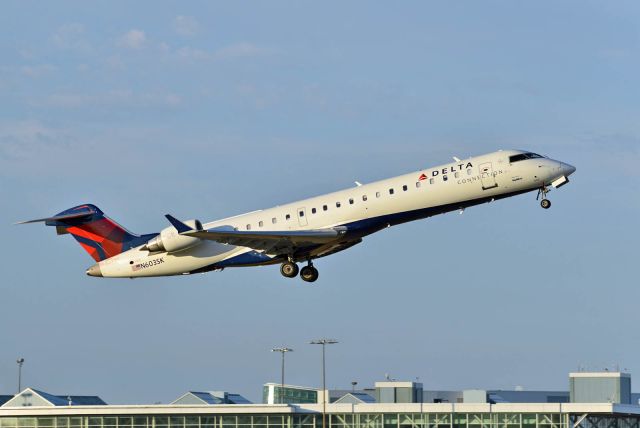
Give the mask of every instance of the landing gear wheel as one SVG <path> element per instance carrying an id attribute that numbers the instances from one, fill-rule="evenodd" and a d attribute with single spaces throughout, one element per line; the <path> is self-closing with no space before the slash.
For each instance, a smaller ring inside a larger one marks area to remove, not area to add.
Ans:
<path id="1" fill-rule="evenodd" d="M 541 207 L 545 209 L 549 209 L 551 206 L 551 201 L 547 199 L 542 199 L 542 201 L 540 203 Z"/>
<path id="2" fill-rule="evenodd" d="M 292 262 L 288 261 L 281 264 L 280 270 L 282 275 L 288 278 L 293 278 L 297 276 L 299 271 L 298 265 Z"/>
<path id="3" fill-rule="evenodd" d="M 306 266 L 301 269 L 300 274 L 300 276 L 304 282 L 314 282 L 318 279 L 319 275 L 318 271 L 315 267 L 311 266 Z"/>

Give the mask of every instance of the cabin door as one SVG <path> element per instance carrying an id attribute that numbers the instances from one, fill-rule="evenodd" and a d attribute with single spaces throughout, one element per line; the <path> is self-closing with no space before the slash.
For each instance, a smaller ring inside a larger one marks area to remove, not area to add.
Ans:
<path id="1" fill-rule="evenodd" d="M 496 181 L 491 162 L 487 162 L 479 165 L 481 181 L 483 190 L 491 189 L 497 187 L 498 185 Z"/>
<path id="2" fill-rule="evenodd" d="M 306 213 L 306 208 L 304 207 L 302 207 L 297 209 L 297 214 L 300 227 L 301 226 L 306 226 L 308 223 Z"/>

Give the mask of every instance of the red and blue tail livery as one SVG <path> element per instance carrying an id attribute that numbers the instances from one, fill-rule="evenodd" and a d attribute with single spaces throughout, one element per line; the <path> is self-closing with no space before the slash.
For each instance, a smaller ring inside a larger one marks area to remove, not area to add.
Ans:
<path id="1" fill-rule="evenodd" d="M 130 232 L 104 214 L 97 206 L 90 204 L 84 204 L 65 210 L 51 217 L 27 221 L 22 223 L 44 222 L 48 226 L 55 226 L 58 234 L 71 234 L 92 258 L 97 262 L 113 257 L 136 246 L 142 245 L 157 234 L 139 236 Z"/>

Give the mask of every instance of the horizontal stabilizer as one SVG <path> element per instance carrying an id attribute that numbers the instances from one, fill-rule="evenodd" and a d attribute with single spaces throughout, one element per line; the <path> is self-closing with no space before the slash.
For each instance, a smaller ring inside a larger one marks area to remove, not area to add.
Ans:
<path id="1" fill-rule="evenodd" d="M 82 209 L 70 214 L 59 215 L 55 216 L 31 220 L 17 222 L 16 225 L 20 224 L 24 224 L 40 222 L 48 222 L 63 221 L 83 218 L 93 216 L 91 215 L 97 214 L 95 210 L 89 207 Z"/>

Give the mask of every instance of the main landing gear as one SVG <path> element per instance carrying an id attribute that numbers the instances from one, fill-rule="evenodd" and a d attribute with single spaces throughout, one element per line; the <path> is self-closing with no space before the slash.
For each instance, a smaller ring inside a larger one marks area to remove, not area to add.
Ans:
<path id="1" fill-rule="evenodd" d="M 282 275 L 288 278 L 292 278 L 297 276 L 299 271 L 298 265 L 290 261 L 288 261 L 281 264 L 280 270 Z"/>
<path id="2" fill-rule="evenodd" d="M 540 202 L 541 207 L 545 209 L 549 209 L 551 206 L 551 201 L 547 199 L 546 198 L 547 193 L 549 192 L 549 188 L 545 186 L 544 186 L 538 190 L 538 194 L 536 198 L 537 201 L 541 195 L 543 199 Z"/>
<path id="3" fill-rule="evenodd" d="M 280 270 L 282 275 L 288 278 L 292 278 L 300 274 L 301 279 L 306 282 L 314 282 L 318 279 L 319 275 L 318 271 L 313 265 L 310 260 L 307 266 L 305 266 L 301 269 L 298 268 L 297 264 L 291 261 L 287 261 L 281 264 Z"/>

